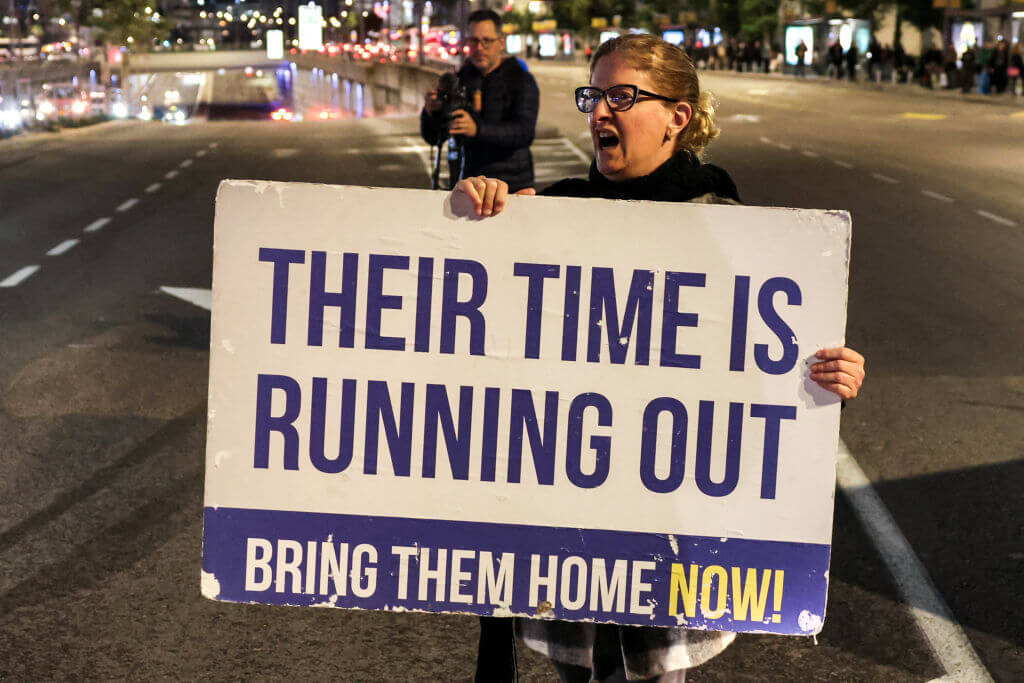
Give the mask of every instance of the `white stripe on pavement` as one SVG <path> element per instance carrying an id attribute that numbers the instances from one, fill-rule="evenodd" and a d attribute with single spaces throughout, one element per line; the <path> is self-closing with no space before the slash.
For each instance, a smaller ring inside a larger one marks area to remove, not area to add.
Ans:
<path id="1" fill-rule="evenodd" d="M 156 182 L 150 185 L 145 189 L 145 193 L 151 194 L 155 192 L 161 188 L 163 184 Z"/>
<path id="2" fill-rule="evenodd" d="M 0 286 L 5 288 L 14 287 L 18 285 L 40 269 L 40 265 L 30 265 L 22 268 L 10 275 L 0 282 Z"/>
<path id="3" fill-rule="evenodd" d="M 431 148 L 427 146 L 426 150 L 417 149 L 415 153 L 419 156 L 423 164 L 424 170 L 428 178 L 432 178 L 433 167 L 429 152 Z M 422 145 L 418 145 L 411 137 L 403 137 L 407 147 L 422 147 Z"/>
<path id="4" fill-rule="evenodd" d="M 943 195 L 939 193 L 928 190 L 922 190 L 921 193 L 924 196 L 946 203 L 950 203 L 955 202 L 953 198 Z"/>
<path id="5" fill-rule="evenodd" d="M 219 143 L 217 142 L 212 142 L 208 145 L 210 149 L 216 149 L 219 145 Z"/>
<path id="6" fill-rule="evenodd" d="M 790 145 L 782 143 L 776 143 L 776 146 L 781 149 L 785 151 L 789 151 L 793 148 Z"/>
<path id="7" fill-rule="evenodd" d="M 45 253 L 49 256 L 55 256 L 63 254 L 78 244 L 79 240 L 77 239 L 66 239 Z"/>
<path id="8" fill-rule="evenodd" d="M 116 212 L 123 212 L 127 211 L 139 203 L 140 200 L 137 198 L 132 198 L 125 201 L 116 208 Z"/>
<path id="9" fill-rule="evenodd" d="M 815 152 L 808 150 L 803 150 L 802 149 L 801 154 L 807 157 L 814 158 L 818 157 L 819 155 Z"/>
<path id="10" fill-rule="evenodd" d="M 109 223 L 111 219 L 107 217 L 97 219 L 84 228 L 83 232 L 94 232 L 99 230 Z"/>
<path id="11" fill-rule="evenodd" d="M 207 152 L 205 149 L 201 149 L 196 152 L 195 156 L 200 158 L 205 156 Z"/>
<path id="12" fill-rule="evenodd" d="M 891 184 L 900 184 L 898 180 L 882 174 L 878 173 L 872 173 L 872 177 L 879 181 Z"/>
<path id="13" fill-rule="evenodd" d="M 187 159 L 183 161 L 179 164 L 180 169 L 181 168 L 186 168 L 192 165 L 193 161 L 191 159 Z"/>
<path id="14" fill-rule="evenodd" d="M 591 159 L 585 154 L 575 145 L 568 139 L 564 137 L 560 138 L 560 139 L 566 148 L 572 151 L 583 163 L 588 165 L 591 163 Z"/>
<path id="15" fill-rule="evenodd" d="M 164 178 L 167 179 L 171 179 L 175 178 L 178 174 L 178 170 L 172 170 L 166 173 L 165 172 Z"/>
<path id="16" fill-rule="evenodd" d="M 833 160 L 833 163 L 843 168 L 848 169 L 853 169 L 854 165 L 842 160 Z"/>
<path id="17" fill-rule="evenodd" d="M 190 288 L 184 288 L 161 286 L 160 291 L 193 304 L 206 310 L 211 310 L 212 302 L 212 292 L 210 289 Z"/>
<path id="18" fill-rule="evenodd" d="M 983 682 L 992 680 L 960 626 L 888 510 L 844 442 L 840 438 L 837 457 L 837 484 L 851 505 L 893 578 L 897 587 L 922 631 L 935 657 L 948 675 L 959 681 Z"/>
<path id="19" fill-rule="evenodd" d="M 976 211 L 978 215 L 990 220 L 1012 228 L 1017 225 L 1015 221 L 1003 217 L 980 209 Z"/>

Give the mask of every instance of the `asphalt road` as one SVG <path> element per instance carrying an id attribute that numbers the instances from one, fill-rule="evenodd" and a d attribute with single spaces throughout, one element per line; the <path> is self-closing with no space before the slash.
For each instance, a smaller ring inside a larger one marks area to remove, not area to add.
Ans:
<path id="1" fill-rule="evenodd" d="M 218 604 L 199 597 L 199 574 L 209 322 L 207 311 L 162 292 L 161 287 L 209 288 L 214 194 L 221 178 L 241 178 L 427 188 L 427 153 L 418 139 L 416 117 L 295 123 L 196 121 L 186 126 L 134 123 L 111 124 L 54 139 L 0 143 L 0 392 L 0 677 L 21 680 L 137 678 L 214 679 L 467 680 L 474 664 L 475 618 Z M 747 204 L 848 209 L 855 224 L 847 343 L 868 357 L 868 385 L 842 414 L 842 437 L 882 498 L 993 679 L 1024 680 L 1024 587 L 1024 353 L 1024 118 L 1018 108 L 828 84 L 709 74 L 705 85 L 719 94 L 722 134 L 709 159 L 731 171 Z M 837 497 L 828 619 L 818 639 L 743 635 L 724 654 L 690 674 L 693 681 L 883 680 L 924 682 L 945 674 L 845 496 Z M 584 172 L 589 143 L 567 93 L 586 76 L 566 67 L 537 67 L 542 89 L 542 140 L 535 149 L 541 181 Z M 524 680 L 557 680 L 548 664 L 526 652 Z"/>

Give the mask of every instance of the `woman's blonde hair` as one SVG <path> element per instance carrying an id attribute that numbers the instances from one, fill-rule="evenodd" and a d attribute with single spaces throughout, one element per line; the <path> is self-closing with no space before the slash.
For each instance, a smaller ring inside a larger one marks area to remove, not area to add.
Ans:
<path id="1" fill-rule="evenodd" d="M 685 129 L 676 137 L 675 146 L 676 151 L 686 149 L 701 157 L 709 143 L 721 133 L 714 123 L 715 107 L 713 97 L 709 92 L 701 92 L 696 70 L 690 58 L 683 49 L 650 34 L 627 34 L 606 41 L 596 50 L 590 64 L 591 77 L 599 59 L 614 53 L 622 55 L 635 69 L 648 73 L 657 93 L 688 104 L 692 110 L 692 117 Z"/>

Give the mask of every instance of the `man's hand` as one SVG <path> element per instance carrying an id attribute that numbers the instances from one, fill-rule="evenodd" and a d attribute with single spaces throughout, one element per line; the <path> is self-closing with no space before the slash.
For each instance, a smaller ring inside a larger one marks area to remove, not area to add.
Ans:
<path id="1" fill-rule="evenodd" d="M 427 113 L 433 114 L 440 110 L 441 106 L 438 90 L 434 89 L 427 92 L 424 99 L 424 108 Z"/>
<path id="2" fill-rule="evenodd" d="M 450 134 L 460 134 L 469 137 L 476 137 L 478 130 L 477 125 L 471 116 L 464 110 L 458 109 L 453 114 L 449 127 Z"/>

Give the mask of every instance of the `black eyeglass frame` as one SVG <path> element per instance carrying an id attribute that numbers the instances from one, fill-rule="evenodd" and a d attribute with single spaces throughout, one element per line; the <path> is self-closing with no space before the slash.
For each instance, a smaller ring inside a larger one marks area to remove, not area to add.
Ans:
<path id="1" fill-rule="evenodd" d="M 633 107 L 640 95 L 659 100 L 670 102 L 678 102 L 678 100 L 641 89 L 637 86 L 632 84 L 615 84 L 606 89 L 601 89 L 594 86 L 581 86 L 576 88 L 574 92 L 576 104 L 578 109 L 581 113 L 592 113 L 596 108 L 599 98 L 593 98 L 594 105 L 592 109 L 588 110 L 581 105 L 581 97 L 585 91 L 598 91 L 604 99 L 611 111 L 620 112 L 627 111 Z M 628 105 L 617 109 L 608 98 L 607 92 L 617 88 L 628 88 L 632 90 L 632 97 Z"/>
<path id="2" fill-rule="evenodd" d="M 502 40 L 500 37 L 491 38 L 487 37 L 468 37 L 465 41 L 466 45 L 471 47 L 475 45 L 482 47 L 488 48 Z"/>

